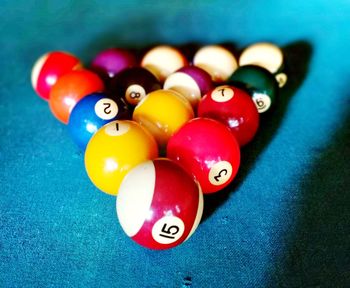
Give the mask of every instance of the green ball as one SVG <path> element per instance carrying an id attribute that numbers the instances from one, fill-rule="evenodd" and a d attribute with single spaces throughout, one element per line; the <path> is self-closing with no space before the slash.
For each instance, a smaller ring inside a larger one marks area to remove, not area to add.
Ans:
<path id="1" fill-rule="evenodd" d="M 259 113 L 263 113 L 269 110 L 275 104 L 278 92 L 278 84 L 276 80 L 274 75 L 270 73 L 267 69 L 254 65 L 247 65 L 245 66 L 241 66 L 232 74 L 228 80 L 228 84 L 242 88 L 248 91 L 255 103 Z"/>

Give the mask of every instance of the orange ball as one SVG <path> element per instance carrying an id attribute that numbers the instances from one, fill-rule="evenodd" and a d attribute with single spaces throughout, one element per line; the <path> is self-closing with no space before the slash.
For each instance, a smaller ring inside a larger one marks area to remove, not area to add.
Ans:
<path id="1" fill-rule="evenodd" d="M 60 77 L 56 83 L 52 88 L 50 94 L 49 104 L 51 111 L 56 118 L 62 122 L 66 124 L 68 123 L 70 114 L 72 110 L 78 101 L 84 97 L 92 93 L 102 91 L 104 90 L 104 85 L 101 79 L 94 73 L 90 71 L 86 70 L 81 70 L 77 71 L 72 71 Z"/>

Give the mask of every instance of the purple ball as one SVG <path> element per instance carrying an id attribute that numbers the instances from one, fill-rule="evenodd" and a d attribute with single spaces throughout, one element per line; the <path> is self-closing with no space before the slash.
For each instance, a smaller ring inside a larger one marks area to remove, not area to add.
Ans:
<path id="1" fill-rule="evenodd" d="M 204 70 L 198 67 L 194 66 L 184 66 L 178 70 L 174 73 L 168 76 L 164 83 L 164 89 L 167 89 L 177 91 L 188 99 L 193 107 L 197 106 L 201 98 L 209 91 L 213 88 L 213 83 L 210 75 Z"/>
<path id="2" fill-rule="evenodd" d="M 104 78 L 112 78 L 121 71 L 127 68 L 132 67 L 137 65 L 136 57 L 132 53 L 124 49 L 118 48 L 111 48 L 102 51 L 96 55 L 91 64 L 91 69 L 95 71 L 99 74 Z"/>

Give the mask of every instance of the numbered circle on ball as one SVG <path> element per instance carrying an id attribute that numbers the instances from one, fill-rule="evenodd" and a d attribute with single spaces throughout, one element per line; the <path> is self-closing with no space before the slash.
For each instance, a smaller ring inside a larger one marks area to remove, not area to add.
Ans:
<path id="1" fill-rule="evenodd" d="M 152 229 L 152 236 L 155 241 L 161 244 L 170 244 L 180 239 L 184 232 L 185 228 L 183 221 L 179 218 L 175 216 L 165 216 L 158 220 L 154 225 Z"/>
<path id="2" fill-rule="evenodd" d="M 232 89 L 228 86 L 220 86 L 216 88 L 215 88 L 211 94 L 212 99 L 217 102 L 226 102 L 233 98 L 234 94 L 234 90 Z"/>
<path id="3" fill-rule="evenodd" d="M 139 103 L 141 99 L 142 99 L 146 96 L 146 92 L 144 88 L 141 85 L 135 84 L 131 85 L 126 89 L 125 95 L 125 99 L 129 102 L 128 103 L 135 105 Z"/>
<path id="4" fill-rule="evenodd" d="M 126 133 L 127 133 L 130 128 L 130 124 L 129 123 L 125 123 L 118 121 L 108 123 L 105 127 L 105 133 L 111 136 L 120 136 Z"/>
<path id="5" fill-rule="evenodd" d="M 104 120 L 109 120 L 115 118 L 117 115 L 119 110 L 118 107 L 117 103 L 111 99 L 107 98 L 102 98 L 104 99 L 101 99 L 96 103 L 94 108 L 95 110 L 96 115 L 100 118 Z"/>
<path id="6" fill-rule="evenodd" d="M 215 163 L 211 168 L 209 172 L 209 179 L 210 183 L 216 186 L 222 185 L 226 183 L 230 178 L 232 174 L 232 166 L 229 162 L 225 161 L 222 161 Z"/>
<path id="7" fill-rule="evenodd" d="M 255 104 L 257 108 L 259 113 L 262 113 L 266 111 L 270 108 L 271 104 L 271 99 L 268 95 L 260 93 L 254 93 L 252 98 L 253 98 Z"/>

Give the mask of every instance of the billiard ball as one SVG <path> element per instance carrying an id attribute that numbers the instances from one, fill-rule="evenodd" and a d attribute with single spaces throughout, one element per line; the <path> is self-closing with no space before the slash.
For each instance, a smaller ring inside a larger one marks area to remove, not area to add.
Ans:
<path id="1" fill-rule="evenodd" d="M 118 192 L 120 184 L 127 172 L 137 165 L 145 161 L 158 157 L 158 148 L 156 142 L 150 133 L 136 122 L 128 120 L 117 120 L 108 123 L 99 129 L 91 138 L 85 150 L 85 168 L 90 179 L 96 187 L 107 194 L 116 195 Z"/>
<path id="2" fill-rule="evenodd" d="M 137 64 L 136 58 L 134 54 L 129 51 L 125 49 L 119 48 L 111 48 L 104 50 L 97 54 L 91 63 L 91 70 L 95 71 L 99 76 L 107 82 L 109 82 L 109 79 L 113 77 L 123 70 L 127 68 L 136 66 Z"/>
<path id="3" fill-rule="evenodd" d="M 247 65 L 245 66 L 240 66 L 233 74 L 228 80 L 228 84 L 242 88 L 247 90 L 252 97 L 255 103 L 259 113 L 263 113 L 271 109 L 276 101 L 278 90 L 278 84 L 275 78 L 269 71 L 264 68 L 254 65 Z"/>
<path id="4" fill-rule="evenodd" d="M 143 57 L 141 61 L 141 66 L 147 69 L 153 73 L 159 80 L 162 84 L 166 78 L 172 73 L 184 66 L 188 64 L 188 62 L 184 55 L 177 49 L 173 47 L 166 45 L 160 45 L 154 47 L 147 52 Z"/>
<path id="5" fill-rule="evenodd" d="M 135 108 L 133 115 L 133 119 L 149 130 L 156 140 L 160 148 L 164 148 L 168 140 L 181 126 L 194 117 L 194 113 L 190 102 L 183 96 L 175 91 L 167 90 L 157 90 L 148 94 Z"/>
<path id="6" fill-rule="evenodd" d="M 163 87 L 165 89 L 173 90 L 178 92 L 187 98 L 191 102 L 192 107 L 196 107 L 198 103 L 202 96 L 212 89 L 213 85 L 210 75 L 204 70 L 198 67 L 194 66 L 186 66 L 181 68 L 174 73 L 169 75 L 165 81 Z"/>
<path id="7" fill-rule="evenodd" d="M 126 102 L 132 106 L 135 106 L 149 93 L 156 90 L 161 89 L 161 85 L 157 78 L 149 71 L 147 69 L 140 67 L 132 67 L 124 70 L 117 74 L 112 80 L 109 88 L 112 93 L 117 96 L 123 98 Z"/>
<path id="8" fill-rule="evenodd" d="M 284 58 L 283 53 L 281 48 L 276 45 L 272 43 L 266 42 L 260 42 L 251 45 L 245 48 L 241 54 L 239 60 L 239 66 L 250 65 L 256 65 L 267 69 L 270 73 L 274 74 L 280 88 L 286 84 L 287 80 L 287 75 L 282 71 L 284 67 Z"/>
<path id="9" fill-rule="evenodd" d="M 73 55 L 69 53 L 61 51 L 52 51 L 54 52 L 47 53 L 40 57 L 35 63 L 32 69 L 31 75 L 31 79 L 32 85 L 37 94 L 45 100 L 48 100 L 50 96 L 50 92 L 52 87 L 62 75 L 73 70 L 79 69 L 82 65 L 79 59 Z"/>
<path id="10" fill-rule="evenodd" d="M 213 81 L 217 83 L 222 83 L 226 81 L 238 67 L 237 61 L 234 55 L 227 49 L 222 46 L 218 45 L 210 45 L 200 48 L 195 54 L 193 60 L 194 65 L 203 69 L 211 75 Z"/>
<path id="11" fill-rule="evenodd" d="M 119 99 L 113 99 L 109 97 L 104 93 L 93 93 L 82 98 L 74 107 L 70 115 L 68 125 L 68 129 L 73 140 L 77 144 L 80 149 L 84 151 L 90 139 L 97 131 L 100 128 L 104 125 L 114 120 L 121 119 L 126 119 L 130 117 L 130 113 L 126 104 Z"/>
<path id="12" fill-rule="evenodd" d="M 147 248 L 160 250 L 172 248 L 186 241 L 195 231 L 201 219 L 203 208 L 203 196 L 200 187 L 192 178 L 192 177 L 176 164 L 168 159 L 156 159 L 153 161 L 147 161 L 138 165 L 129 172 L 121 183 L 116 203 L 118 219 L 123 229 L 128 236 L 137 243 Z"/>
<path id="13" fill-rule="evenodd" d="M 216 192 L 222 189 L 231 183 L 237 173 L 240 162 L 240 146 L 228 127 L 221 123 L 215 120 L 207 118 L 196 118 L 191 120 L 181 127 L 169 140 L 167 147 L 167 157 L 173 160 L 181 166 L 198 181 L 202 189 L 203 193 L 207 194 Z"/>
<path id="14" fill-rule="evenodd" d="M 101 79 L 94 73 L 90 71 L 86 70 L 80 70 L 78 71 L 72 71 L 67 73 L 60 78 L 52 88 L 50 94 L 49 104 L 51 111 L 55 117 L 63 123 L 68 124 L 69 116 L 76 103 L 85 96 L 95 92 L 99 92 L 104 90 L 104 85 Z"/>
<path id="15" fill-rule="evenodd" d="M 223 85 L 217 87 L 209 92 L 203 97 L 198 106 L 198 117 L 205 117 L 215 119 L 229 127 L 231 131 L 237 140 L 240 146 L 244 146 L 252 140 L 258 130 L 259 124 L 259 114 L 255 105 L 250 95 L 245 91 L 229 85 Z"/>

